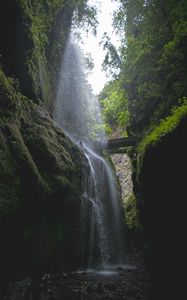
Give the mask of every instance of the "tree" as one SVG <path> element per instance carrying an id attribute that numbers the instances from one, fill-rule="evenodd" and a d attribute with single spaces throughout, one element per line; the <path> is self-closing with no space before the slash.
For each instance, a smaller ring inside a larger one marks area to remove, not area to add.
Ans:
<path id="1" fill-rule="evenodd" d="M 187 43 L 187 4 L 185 0 L 124 0 L 120 0 L 121 5 L 114 19 L 114 24 L 121 36 L 120 63 L 120 79 L 121 85 L 126 92 L 128 101 L 128 108 L 130 115 L 130 126 L 132 134 L 141 134 L 143 130 L 160 121 L 160 119 L 167 115 L 171 108 L 178 103 L 178 99 L 186 96 L 187 90 L 186 82 L 187 80 L 187 71 L 185 67 L 186 63 Z M 105 60 L 106 66 L 109 63 Z"/>
<path id="2" fill-rule="evenodd" d="M 109 133 L 111 134 L 114 132 L 119 131 L 123 133 L 124 135 L 128 122 L 129 116 L 127 108 L 127 100 L 125 90 L 121 87 L 121 83 L 119 79 L 115 79 L 105 86 L 103 90 L 100 94 L 99 97 L 102 109 L 103 118 L 105 123 L 105 127 L 107 128 Z"/>

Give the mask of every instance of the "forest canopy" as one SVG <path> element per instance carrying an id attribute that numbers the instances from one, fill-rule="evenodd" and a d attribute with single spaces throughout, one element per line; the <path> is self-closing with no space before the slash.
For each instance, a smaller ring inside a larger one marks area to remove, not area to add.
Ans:
<path id="1" fill-rule="evenodd" d="M 186 64 L 187 42 L 187 2 L 184 0 L 119 0 L 120 6 L 114 17 L 114 25 L 121 38 L 121 47 L 117 50 L 111 44 L 109 39 L 105 41 L 104 46 L 108 51 L 104 63 L 104 69 L 112 71 L 114 64 L 118 70 L 118 74 L 114 73 L 114 78 L 104 89 L 100 95 L 100 100 L 103 107 L 104 120 L 111 126 L 117 128 L 128 129 L 128 134 L 133 134 L 138 135 L 152 128 L 170 113 L 172 107 L 180 105 L 180 99 L 186 96 L 187 92 L 187 73 Z M 118 53 L 118 59 L 114 53 Z"/>

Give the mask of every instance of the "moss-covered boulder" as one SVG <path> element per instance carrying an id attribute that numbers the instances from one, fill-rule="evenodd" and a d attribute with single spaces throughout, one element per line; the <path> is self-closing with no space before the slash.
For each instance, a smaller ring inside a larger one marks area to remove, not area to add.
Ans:
<path id="1" fill-rule="evenodd" d="M 139 204 L 140 213 L 145 235 L 145 248 L 147 251 L 147 259 L 150 269 L 152 278 L 154 299 L 182 299 L 186 289 L 182 269 L 186 256 L 185 250 L 186 222 L 186 207 L 187 183 L 186 179 L 187 153 L 186 132 L 187 134 L 187 104 L 184 98 L 180 106 L 173 109 L 170 116 L 166 118 L 143 139 L 138 148 L 138 166 L 135 184 L 135 190 Z"/>
<path id="2" fill-rule="evenodd" d="M 21 95 L 10 78 L 6 77 L 1 70 L 0 82 L 1 86 L 0 105 L 1 122 L 0 127 L 0 237 L 1 241 L 0 256 L 1 274 L 4 278 L 8 277 L 27 272 L 53 269 L 61 266 L 70 268 L 78 266 L 80 262 L 80 243 L 79 236 L 80 218 L 81 184 L 82 170 L 86 164 L 84 156 L 79 150 L 53 121 L 47 111 Z"/>

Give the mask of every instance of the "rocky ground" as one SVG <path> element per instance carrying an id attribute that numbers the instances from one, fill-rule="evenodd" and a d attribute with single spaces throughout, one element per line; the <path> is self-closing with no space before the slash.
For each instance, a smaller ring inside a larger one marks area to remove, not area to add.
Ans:
<path id="1" fill-rule="evenodd" d="M 9 286 L 7 293 L 3 300 L 63 300 L 69 299 L 82 300 L 107 300 L 112 299 L 119 300 L 123 299 L 130 300 L 149 300 L 150 286 L 149 276 L 144 264 L 142 255 L 138 253 L 134 253 L 129 258 L 129 264 L 111 271 L 98 272 L 94 271 L 86 272 L 82 271 L 76 272 L 67 272 L 64 270 L 55 274 L 43 274 L 40 279 L 25 278 L 17 282 L 12 282 Z"/>

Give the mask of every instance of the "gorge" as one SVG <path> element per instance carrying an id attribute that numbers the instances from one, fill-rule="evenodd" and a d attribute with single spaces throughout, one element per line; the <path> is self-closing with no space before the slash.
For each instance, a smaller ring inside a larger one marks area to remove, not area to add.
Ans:
<path id="1" fill-rule="evenodd" d="M 0 299 L 6 300 L 69 299 L 125 299 L 129 300 L 186 299 L 185 278 L 184 274 L 186 223 L 186 146 L 187 110 L 186 89 L 187 75 L 185 66 L 187 45 L 186 1 L 134 1 L 118 0 L 113 24 L 120 35 L 121 46 L 117 49 L 105 33 L 101 43 L 105 51 L 103 67 L 112 76 L 97 97 L 92 94 L 84 66 L 85 60 L 71 32 L 77 27 L 95 30 L 97 14 L 94 1 L 55 0 L 51 1 L 3 0 L 0 12 L 0 228 Z M 103 151 L 97 142 L 120 138 L 137 138 L 137 143 L 130 147 L 120 149 L 121 153 L 114 157 L 111 151 Z M 128 194 L 123 191 L 126 184 L 131 187 Z"/>

